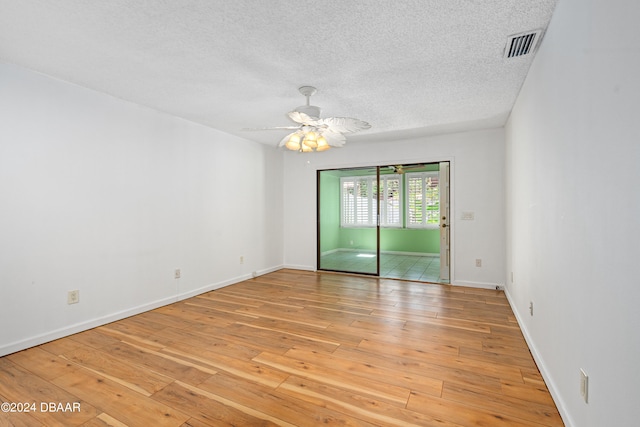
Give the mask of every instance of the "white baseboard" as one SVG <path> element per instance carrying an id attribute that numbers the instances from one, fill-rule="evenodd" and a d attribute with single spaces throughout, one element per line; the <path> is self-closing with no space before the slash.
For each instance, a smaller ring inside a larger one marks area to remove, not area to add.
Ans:
<path id="1" fill-rule="evenodd" d="M 490 289 L 496 290 L 498 286 L 500 289 L 504 288 L 504 284 L 495 283 L 481 282 L 465 281 L 455 280 L 450 283 L 454 286 L 462 286 L 475 288 Z"/>
<path id="2" fill-rule="evenodd" d="M 281 269 L 283 265 L 261 270 L 254 272 L 257 274 L 247 274 L 204 286 L 200 288 L 175 295 L 123 310 L 103 316 L 60 328 L 46 333 L 34 336 L 1 346 L 0 347 L 0 357 L 67 336 L 84 331 L 151 310 L 202 294 L 209 291 L 221 288 L 271 272 Z"/>
<path id="3" fill-rule="evenodd" d="M 288 264 L 284 264 L 282 268 L 298 270 L 310 271 L 315 272 L 316 270 L 317 269 L 313 266 L 304 265 Z"/>
<path id="4" fill-rule="evenodd" d="M 522 332 L 526 342 L 551 395 L 557 407 L 561 417 L 566 427 L 574 427 L 576 425 L 566 409 L 566 406 L 547 368 L 545 363 L 527 329 L 518 310 L 517 310 L 508 290 L 509 289 L 505 289 L 505 294 L 509 304 L 516 318 L 518 324 Z"/>
<path id="5" fill-rule="evenodd" d="M 259 270 L 255 272 L 257 274 L 252 274 L 253 277 L 258 277 L 263 275 L 266 274 L 280 270 L 286 267 L 282 266 L 284 265 L 279 265 L 277 266 L 272 267 L 265 269 Z"/>

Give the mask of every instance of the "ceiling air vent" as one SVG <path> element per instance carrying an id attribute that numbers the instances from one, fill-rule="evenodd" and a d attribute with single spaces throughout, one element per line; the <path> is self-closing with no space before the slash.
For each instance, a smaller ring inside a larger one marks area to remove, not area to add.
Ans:
<path id="1" fill-rule="evenodd" d="M 527 55 L 533 52 L 538 44 L 542 34 L 542 29 L 509 36 L 505 48 L 505 58 L 512 58 Z"/>

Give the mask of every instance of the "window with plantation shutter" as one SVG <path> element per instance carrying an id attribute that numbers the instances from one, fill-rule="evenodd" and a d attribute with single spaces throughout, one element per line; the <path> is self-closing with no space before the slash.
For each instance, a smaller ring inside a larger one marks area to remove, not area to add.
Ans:
<path id="1" fill-rule="evenodd" d="M 405 173 L 406 191 L 406 226 L 409 228 L 435 228 L 439 226 L 440 211 L 439 202 L 439 191 L 438 172 Z"/>
<path id="2" fill-rule="evenodd" d="M 401 188 L 401 176 L 397 174 L 392 175 L 382 175 L 380 178 L 381 183 L 380 187 L 381 197 L 380 202 L 381 226 L 394 227 L 402 227 L 401 204 L 401 197 L 402 193 Z"/>
<path id="3" fill-rule="evenodd" d="M 377 194 L 377 187 L 375 177 L 360 176 L 354 177 L 342 177 L 340 181 L 341 185 L 341 226 L 346 227 L 361 227 L 376 226 L 377 212 L 376 200 Z"/>
<path id="4" fill-rule="evenodd" d="M 401 226 L 401 183 L 399 175 L 386 175 L 381 177 L 381 182 L 379 186 L 375 176 L 342 177 L 340 181 L 341 203 L 341 227 L 375 227 L 377 223 L 377 200 L 380 191 L 381 221 L 381 226 Z"/>
<path id="5" fill-rule="evenodd" d="M 355 206 L 355 180 L 348 180 L 343 178 L 341 181 L 341 225 L 355 224 L 356 213 Z"/>

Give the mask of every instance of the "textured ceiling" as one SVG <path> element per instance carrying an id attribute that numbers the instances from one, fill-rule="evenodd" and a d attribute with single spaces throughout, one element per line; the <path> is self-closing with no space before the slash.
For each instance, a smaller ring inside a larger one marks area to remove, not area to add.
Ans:
<path id="1" fill-rule="evenodd" d="M 275 145 L 287 131 L 247 131 L 242 129 L 292 125 L 285 114 L 306 101 L 296 88 L 306 84 L 319 88 L 311 103 L 322 108 L 322 117 L 345 116 L 367 120 L 373 127 L 348 139 L 384 139 L 499 126 L 505 122 L 529 68 L 533 55 L 504 60 L 504 49 L 508 35 L 547 27 L 557 0 L 358 0 L 293 1 L 223 0 L 0 0 L 0 59 L 89 88 L 259 142 Z"/>

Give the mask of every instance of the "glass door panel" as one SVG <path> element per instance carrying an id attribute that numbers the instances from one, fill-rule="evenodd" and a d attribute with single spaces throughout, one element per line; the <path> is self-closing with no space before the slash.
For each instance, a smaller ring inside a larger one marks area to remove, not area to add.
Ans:
<path id="1" fill-rule="evenodd" d="M 379 224 L 378 168 L 351 168 L 343 169 L 318 171 L 317 180 L 318 190 L 318 269 L 344 272 L 379 275 Z"/>

